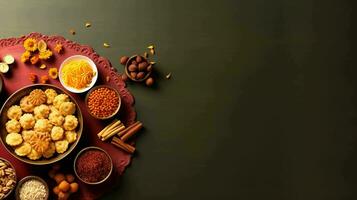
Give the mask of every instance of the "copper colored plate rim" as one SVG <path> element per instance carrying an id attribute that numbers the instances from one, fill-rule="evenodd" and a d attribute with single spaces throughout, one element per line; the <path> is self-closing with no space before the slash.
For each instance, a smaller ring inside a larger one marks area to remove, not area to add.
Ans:
<path id="1" fill-rule="evenodd" d="M 6 144 L 4 140 L 6 136 L 7 133 L 4 125 L 0 127 L 0 140 L 2 144 L 9 153 L 17 159 L 21 161 L 29 164 L 38 165 L 44 165 L 51 164 L 63 159 L 71 153 L 77 145 L 78 144 L 82 134 L 83 128 L 83 118 L 82 113 L 78 104 L 76 101 L 69 93 L 62 89 L 56 86 L 48 84 L 32 84 L 34 85 L 26 86 L 21 88 L 15 92 L 9 97 L 7 99 L 3 105 L 0 111 L 0 123 L 5 123 L 4 117 L 5 119 L 6 115 L 4 108 L 12 106 L 7 104 L 15 97 L 21 99 L 24 95 L 20 96 L 22 97 L 16 97 L 22 92 L 27 90 L 31 90 L 31 88 L 50 88 L 54 89 L 58 92 L 59 91 L 64 94 L 68 95 L 73 103 L 75 103 L 77 109 L 76 110 L 77 114 L 76 115 L 79 121 L 79 127 L 77 131 L 78 137 L 74 144 L 73 142 L 66 152 L 62 154 L 58 154 L 54 157 L 49 159 L 31 160 L 25 157 L 22 157 L 15 154 L 13 148 Z"/>

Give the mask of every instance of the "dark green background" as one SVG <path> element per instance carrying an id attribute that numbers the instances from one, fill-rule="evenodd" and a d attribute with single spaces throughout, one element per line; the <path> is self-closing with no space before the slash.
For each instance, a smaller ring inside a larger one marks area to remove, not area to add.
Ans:
<path id="1" fill-rule="evenodd" d="M 71 0 L 49 1 L 1 0 L 0 34 L 2 38 L 17 36 L 37 31 L 46 34 L 59 34 L 75 41 L 93 46 L 98 53 L 108 58 L 122 72 L 118 60 L 119 56 L 143 52 L 148 44 L 154 43 L 157 47 L 157 68 L 162 75 L 172 71 L 172 80 L 160 79 L 156 89 L 150 89 L 140 85 L 129 84 L 129 88 L 136 98 L 137 118 L 145 123 L 146 130 L 138 139 L 138 155 L 133 159 L 133 164 L 126 172 L 116 190 L 102 199 L 262 199 L 335 200 L 357 198 L 357 98 L 356 63 L 355 30 L 352 23 L 354 1 L 340 0 L 225 0 L 215 1 L 199 0 L 195 1 L 183 0 L 103 0 L 99 1 Z M 87 20 L 93 24 L 90 29 L 83 28 Z M 108 42 L 113 46 L 108 49 L 102 47 L 103 42 Z M 71 27 L 78 33 L 74 36 L 68 34 Z"/>

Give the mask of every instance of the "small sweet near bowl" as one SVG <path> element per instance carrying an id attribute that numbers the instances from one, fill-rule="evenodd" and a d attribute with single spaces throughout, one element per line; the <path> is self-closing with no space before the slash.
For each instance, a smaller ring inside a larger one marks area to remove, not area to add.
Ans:
<path id="1" fill-rule="evenodd" d="M 140 79 L 133 78 L 130 74 L 129 69 L 129 67 L 132 63 L 139 55 L 133 55 L 133 56 L 129 58 L 125 66 L 125 73 L 129 79 L 135 82 L 142 82 L 146 80 L 148 78 L 149 78 L 152 72 L 152 70 L 148 71 L 146 71 L 146 73 L 144 77 Z M 141 56 L 143 60 L 147 62 L 148 63 L 149 63 L 148 60 Z"/>
<path id="2" fill-rule="evenodd" d="M 59 78 L 60 82 L 64 88 L 73 93 L 83 93 L 87 91 L 92 88 L 95 84 L 98 78 L 98 70 L 95 63 L 89 58 L 85 56 L 81 55 L 75 55 L 67 58 L 61 63 L 59 70 Z M 76 61 L 77 60 L 83 60 L 87 62 L 91 67 L 95 74 L 91 82 L 87 87 L 80 89 L 75 88 L 68 85 L 67 85 L 63 79 L 62 74 L 63 67 L 67 64 L 72 61 Z"/>
<path id="3" fill-rule="evenodd" d="M 107 180 L 108 180 L 112 173 L 113 169 L 113 164 L 112 160 L 110 156 L 106 151 L 101 148 L 93 146 L 91 146 L 83 149 L 76 155 L 73 166 L 76 177 L 84 183 L 91 185 L 97 185 L 103 183 Z M 89 182 L 85 180 L 78 174 L 77 169 L 77 162 L 80 156 L 85 152 L 90 151 L 90 150 L 99 151 L 103 152 L 109 158 L 110 164 L 110 171 L 109 171 L 107 176 L 103 179 L 99 181 L 95 182 Z"/>
<path id="4" fill-rule="evenodd" d="M 103 120 L 112 118 L 114 116 L 119 112 L 121 105 L 121 98 L 119 92 L 114 88 L 110 86 L 106 85 L 100 85 L 91 89 L 87 94 L 85 100 L 85 102 L 87 109 L 91 116 L 97 119 Z M 107 88 L 113 90 L 115 92 L 119 99 L 117 107 L 115 111 L 111 114 L 107 116 L 103 117 L 96 116 L 96 115 L 91 112 L 89 107 L 88 106 L 88 99 L 92 92 L 100 88 Z"/>
<path id="5" fill-rule="evenodd" d="M 12 187 L 10 191 L 7 192 L 4 196 L 0 197 L 0 199 L 6 199 L 15 189 L 16 184 L 17 180 L 16 171 L 13 165 L 7 160 L 1 157 L 0 158 L 0 162 L 2 162 L 6 163 L 9 167 L 13 169 L 15 176 L 15 183 L 14 187 Z M 4 166 L 4 164 L 3 166 L 2 163 L 0 168 Z"/>
<path id="6" fill-rule="evenodd" d="M 45 199 L 47 200 L 49 197 L 49 192 L 50 194 L 49 188 L 46 182 L 41 178 L 37 176 L 27 176 L 20 180 L 20 181 L 17 185 L 15 192 L 16 200 L 21 200 L 20 197 L 20 190 L 23 184 L 28 181 L 31 180 L 36 180 L 41 182 L 45 187 L 46 192 L 46 196 Z"/>

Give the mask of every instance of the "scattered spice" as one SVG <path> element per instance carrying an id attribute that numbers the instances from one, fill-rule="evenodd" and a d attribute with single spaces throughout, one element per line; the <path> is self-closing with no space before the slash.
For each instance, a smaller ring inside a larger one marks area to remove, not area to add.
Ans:
<path id="1" fill-rule="evenodd" d="M 0 159 L 0 199 L 4 199 L 5 196 L 15 187 L 16 183 L 16 178 L 14 169 L 11 166 L 7 161 Z"/>
<path id="2" fill-rule="evenodd" d="M 42 69 L 46 69 L 48 67 L 44 64 L 41 64 L 39 68 Z"/>
<path id="3" fill-rule="evenodd" d="M 148 53 L 146 52 L 145 51 L 143 57 L 146 59 L 148 59 Z"/>
<path id="4" fill-rule="evenodd" d="M 76 163 L 75 164 L 75 169 L 79 177 L 86 182 L 95 183 L 104 180 L 109 174 L 111 170 L 111 162 L 109 157 L 103 151 L 99 150 L 87 150 L 82 153 L 77 159 Z"/>
<path id="5" fill-rule="evenodd" d="M 103 45 L 105 48 L 109 48 L 111 46 L 107 43 L 103 43 Z"/>
<path id="6" fill-rule="evenodd" d="M 76 33 L 74 29 L 70 29 L 69 32 L 70 34 L 75 35 Z"/>
<path id="7" fill-rule="evenodd" d="M 41 84 L 45 84 L 48 83 L 49 79 L 50 78 L 46 75 L 42 75 L 44 76 L 41 76 L 40 81 Z"/>
<path id="8" fill-rule="evenodd" d="M 29 75 L 29 79 L 32 83 L 36 83 L 37 81 L 37 75 L 33 73 L 30 73 Z"/>
<path id="9" fill-rule="evenodd" d="M 105 118 L 110 116 L 117 111 L 119 104 L 119 97 L 116 91 L 113 89 L 106 87 L 100 87 L 102 88 L 93 89 L 95 90 L 91 91 L 88 97 L 87 103 L 89 111 L 91 114 L 99 118 Z"/>
<path id="10" fill-rule="evenodd" d="M 91 23 L 87 22 L 85 23 L 85 27 L 89 28 L 90 26 L 91 28 Z"/>
<path id="11" fill-rule="evenodd" d="M 49 77 L 53 79 L 57 79 L 58 77 L 58 72 L 57 68 L 50 68 L 48 72 Z"/>
<path id="12" fill-rule="evenodd" d="M 170 79 L 171 77 L 171 73 L 169 73 L 166 75 L 166 79 Z"/>
<path id="13" fill-rule="evenodd" d="M 48 196 L 46 188 L 46 185 L 40 181 L 35 179 L 30 179 L 28 180 L 22 184 L 19 190 L 19 198 L 22 200 L 34 200 L 32 199 L 40 200 L 44 200 L 48 199 L 46 197 Z"/>

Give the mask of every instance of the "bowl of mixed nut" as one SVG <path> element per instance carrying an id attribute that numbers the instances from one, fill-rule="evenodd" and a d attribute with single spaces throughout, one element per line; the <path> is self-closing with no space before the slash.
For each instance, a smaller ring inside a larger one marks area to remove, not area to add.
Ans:
<path id="1" fill-rule="evenodd" d="M 134 55 L 127 60 L 125 67 L 125 72 L 129 79 L 136 82 L 140 82 L 144 81 L 149 78 L 152 72 L 152 64 L 145 58 L 139 55 Z"/>
<path id="2" fill-rule="evenodd" d="M 15 169 L 11 163 L 5 159 L 0 157 L 0 199 L 4 199 L 9 196 L 14 189 L 17 181 Z"/>

